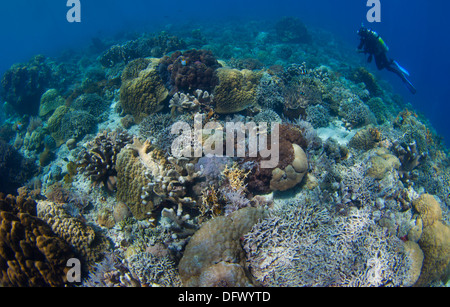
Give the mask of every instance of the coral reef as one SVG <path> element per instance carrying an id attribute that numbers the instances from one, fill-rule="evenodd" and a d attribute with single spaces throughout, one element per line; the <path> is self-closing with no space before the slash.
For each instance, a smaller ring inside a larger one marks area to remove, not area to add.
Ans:
<path id="1" fill-rule="evenodd" d="M 147 115 L 160 111 L 164 106 L 164 102 L 168 95 L 168 91 L 164 85 L 162 80 L 156 68 L 156 64 L 154 61 L 141 59 L 137 59 L 129 63 L 122 74 L 122 85 L 120 91 L 120 102 L 124 112 L 132 115 L 138 124 Z"/>
<path id="2" fill-rule="evenodd" d="M 217 70 L 217 75 L 219 79 L 219 83 L 214 90 L 214 95 L 215 111 L 220 114 L 236 113 L 245 109 L 255 104 L 257 99 L 256 90 L 258 83 L 262 73 L 245 70 L 241 71 L 234 69 L 221 68 Z"/>
<path id="3" fill-rule="evenodd" d="M 104 187 L 110 191 L 115 191 L 117 178 L 116 163 L 120 152 L 126 145 L 131 143 L 131 136 L 126 131 L 117 130 L 113 131 L 104 131 L 100 133 L 91 141 L 87 143 L 85 148 L 80 152 L 78 160 L 78 166 L 83 168 L 83 172 L 87 174 L 94 185 L 99 185 Z"/>
<path id="4" fill-rule="evenodd" d="M 69 268 L 66 265 L 68 259 L 75 257 L 70 247 L 66 242 L 59 238 L 45 222 L 36 217 L 36 204 L 33 200 L 20 197 L 16 197 L 10 195 L 6 197 L 0 193 L 0 286 L 5 287 L 43 287 L 47 286 L 58 287 L 67 285 L 67 273 Z"/>
<path id="5" fill-rule="evenodd" d="M 253 283 L 248 279 L 245 272 L 245 255 L 240 243 L 240 238 L 245 235 L 258 220 L 264 217 L 264 212 L 259 209 L 248 207 L 239 210 L 226 217 L 220 216 L 203 224 L 201 228 L 194 235 L 189 242 L 182 258 L 179 264 L 179 269 L 181 280 L 184 286 L 248 286 Z"/>
<path id="6" fill-rule="evenodd" d="M 289 43 L 311 43 L 312 40 L 305 25 L 298 18 L 292 17 L 284 17 L 275 24 L 275 29 L 277 34 L 277 38 L 282 42 Z"/>
<path id="7" fill-rule="evenodd" d="M 207 50 L 200 50 L 192 49 L 184 52 L 176 51 L 170 57 L 166 56 L 161 59 L 159 70 L 165 82 L 170 84 L 172 88 L 170 92 L 174 93 L 180 91 L 191 93 L 198 89 L 211 92 L 218 83 L 218 79 L 214 71 L 221 66 L 213 55 L 211 51 Z"/>
<path id="8" fill-rule="evenodd" d="M 46 200 L 40 200 L 37 204 L 37 209 L 38 217 L 45 221 L 58 236 L 73 247 L 77 254 L 81 256 L 86 262 L 86 266 L 98 260 L 102 257 L 102 252 L 106 250 L 109 246 L 108 240 L 99 234 L 94 232 L 93 228 L 83 223 L 80 219 L 73 217 L 67 213 L 63 206 Z"/>
<path id="9" fill-rule="evenodd" d="M 418 243 L 423 252 L 424 256 L 423 264 L 420 276 L 415 286 L 426 286 L 433 282 L 438 281 L 446 282 L 450 277 L 450 227 L 442 221 L 442 211 L 440 205 L 432 195 L 424 194 L 412 202 L 419 215 L 423 229 Z"/>
<path id="10" fill-rule="evenodd" d="M 1 83 L 3 90 L 3 97 L 19 114 L 30 114 L 34 115 L 38 113 L 40 99 L 50 81 L 52 72 L 50 67 L 46 64 L 46 57 L 39 55 L 32 58 L 29 62 L 21 64 L 14 64 L 3 76 Z"/>
<path id="11" fill-rule="evenodd" d="M 21 153 L 20 153 L 10 145 L 1 140 L 0 141 L 0 185 L 3 192 L 11 194 L 17 194 L 16 190 L 23 185 L 34 175 L 37 169 L 36 165 L 32 159 L 24 158 Z"/>
<path id="12" fill-rule="evenodd" d="M 370 217 L 371 213 L 369 208 L 359 210 L 354 207 L 347 217 L 335 217 L 324 204 L 309 200 L 308 196 L 304 195 L 300 199 L 281 201 L 270 218 L 264 220 L 253 227 L 251 232 L 244 236 L 244 247 L 247 257 L 247 263 L 252 274 L 263 286 L 411 286 L 405 282 L 413 280 L 411 266 L 411 261 L 405 251 L 401 240 L 386 233 L 384 229 L 373 223 Z"/>
<path id="13" fill-rule="evenodd" d="M 65 99 L 61 96 L 59 94 L 57 90 L 55 89 L 50 89 L 43 93 L 40 100 L 40 103 L 38 115 L 41 117 L 48 117 L 60 106 L 65 105 Z"/>

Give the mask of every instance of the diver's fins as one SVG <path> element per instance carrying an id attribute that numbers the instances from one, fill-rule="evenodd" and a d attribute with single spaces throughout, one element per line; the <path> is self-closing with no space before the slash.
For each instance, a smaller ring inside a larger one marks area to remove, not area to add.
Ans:
<path id="1" fill-rule="evenodd" d="M 408 71 L 399 65 L 397 61 L 394 60 L 393 62 L 395 65 L 401 72 L 409 77 L 410 75 Z"/>
<path id="2" fill-rule="evenodd" d="M 401 79 L 403 80 L 403 81 L 412 94 L 416 94 L 417 90 L 416 89 L 408 79 L 405 78 L 407 77 Z"/>

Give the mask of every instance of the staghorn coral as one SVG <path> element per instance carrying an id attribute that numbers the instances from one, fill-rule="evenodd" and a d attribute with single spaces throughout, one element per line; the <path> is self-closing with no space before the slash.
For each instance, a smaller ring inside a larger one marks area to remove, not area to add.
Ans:
<path id="1" fill-rule="evenodd" d="M 67 273 L 69 268 L 66 266 L 67 260 L 74 257 L 70 247 L 67 243 L 59 238 L 45 222 L 36 217 L 36 203 L 29 198 L 15 197 L 10 195 L 6 197 L 0 193 L 0 286 L 5 287 L 27 287 L 62 286 L 67 285 Z"/>
<path id="2" fill-rule="evenodd" d="M 161 78 L 156 68 L 156 60 L 138 59 L 129 63 L 122 74 L 122 85 L 120 91 L 120 102 L 124 112 L 132 115 L 137 123 L 141 122 L 143 118 L 148 115 L 160 111 L 164 106 L 165 99 L 167 98 L 169 92 L 165 87 Z"/>
<path id="3" fill-rule="evenodd" d="M 37 211 L 38 217 L 45 221 L 59 237 L 71 245 L 80 256 L 89 264 L 94 262 L 100 259 L 103 251 L 107 248 L 109 244 L 104 237 L 95 233 L 91 227 L 83 223 L 80 219 L 70 216 L 66 211 L 62 205 L 41 199 L 37 204 Z"/>
<path id="4" fill-rule="evenodd" d="M 214 92 L 215 111 L 220 114 L 226 114 L 239 112 L 255 104 L 257 99 L 256 92 L 257 87 L 262 74 L 259 72 L 250 71 L 245 69 L 241 71 L 235 69 L 221 68 L 216 71 L 219 79 L 219 84 L 215 87 Z"/>
<path id="5" fill-rule="evenodd" d="M 250 272 L 263 286 L 408 286 L 409 277 L 412 273 L 410 257 L 406 254 L 401 240 L 387 233 L 384 229 L 372 222 L 370 208 L 360 210 L 353 208 L 347 217 L 335 217 L 324 203 L 311 199 L 312 195 L 304 195 L 295 200 L 280 201 L 276 206 L 272 216 L 255 225 L 251 231 L 244 238 L 244 247 Z"/>
<path id="6" fill-rule="evenodd" d="M 258 220 L 264 217 L 264 210 L 248 207 L 239 210 L 226 217 L 223 216 L 217 217 L 203 224 L 190 240 L 185 250 L 183 257 L 180 261 L 179 266 L 179 272 L 183 286 L 248 286 L 252 284 L 245 274 L 245 255 L 240 243 L 240 238 L 247 233 Z"/>
<path id="7" fill-rule="evenodd" d="M 177 287 L 181 286 L 181 281 L 174 262 L 167 256 L 157 257 L 147 252 L 139 252 L 127 259 L 129 268 L 134 277 L 135 275 L 142 285 L 165 287 Z"/>
<path id="8" fill-rule="evenodd" d="M 131 136 L 125 131 L 118 129 L 114 131 L 104 131 L 98 134 L 92 141 L 88 142 L 79 155 L 78 160 L 78 166 L 83 167 L 83 171 L 87 174 L 94 185 L 99 185 L 104 187 L 113 192 L 116 188 L 116 177 L 117 173 L 116 168 L 116 163 L 117 157 L 122 148 L 131 142 Z"/>
<path id="9" fill-rule="evenodd" d="M 81 286 L 86 287 L 137 287 L 141 286 L 139 282 L 134 278 L 128 268 L 123 264 L 121 262 L 118 256 L 112 252 L 106 252 L 103 260 L 95 264 L 89 274 L 88 278 L 83 281 Z"/>
<path id="10" fill-rule="evenodd" d="M 194 91 L 194 95 L 181 93 L 182 92 L 177 92 L 169 102 L 169 108 L 171 108 L 171 112 L 172 116 L 175 115 L 182 114 L 186 112 L 197 112 L 201 106 L 209 106 L 213 104 L 214 97 L 207 92 L 199 89 Z"/>

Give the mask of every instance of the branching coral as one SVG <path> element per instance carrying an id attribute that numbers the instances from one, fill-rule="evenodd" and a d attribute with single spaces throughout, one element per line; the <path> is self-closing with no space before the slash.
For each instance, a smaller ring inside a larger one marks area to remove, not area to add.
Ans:
<path id="1" fill-rule="evenodd" d="M 282 202 L 272 217 L 265 220 L 254 226 L 251 232 L 244 237 L 244 246 L 250 271 L 253 275 L 262 285 L 271 286 L 390 286 L 412 285 L 405 283 L 405 279 L 410 273 L 411 262 L 405 253 L 401 240 L 386 233 L 384 229 L 373 223 L 370 216 L 370 207 L 358 211 L 355 207 L 347 217 L 334 217 L 323 203 L 308 199 L 312 196 L 304 196 L 300 199 Z"/>
<path id="2" fill-rule="evenodd" d="M 116 168 L 116 164 L 117 156 L 122 148 L 131 142 L 131 136 L 126 131 L 117 130 L 113 131 L 104 131 L 96 136 L 95 139 L 87 143 L 85 148 L 80 152 L 78 165 L 83 167 L 85 173 L 87 174 L 94 185 L 101 185 L 105 187 L 110 191 L 114 191 L 116 188 L 116 177 L 117 173 Z"/>

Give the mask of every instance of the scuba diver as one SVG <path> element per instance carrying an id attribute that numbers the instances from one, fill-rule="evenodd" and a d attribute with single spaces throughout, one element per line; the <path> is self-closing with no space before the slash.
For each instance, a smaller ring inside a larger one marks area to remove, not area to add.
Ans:
<path id="1" fill-rule="evenodd" d="M 357 33 L 360 37 L 360 43 L 358 47 L 358 52 L 360 53 L 369 54 L 368 61 L 370 64 L 374 57 L 376 65 L 379 70 L 386 69 L 389 71 L 393 72 L 399 76 L 408 88 L 412 94 L 416 94 L 416 89 L 408 79 L 409 73 L 403 68 L 394 60 L 390 59 L 389 60 L 386 54 L 390 50 L 378 33 L 372 30 L 365 28 L 363 24 Z"/>

